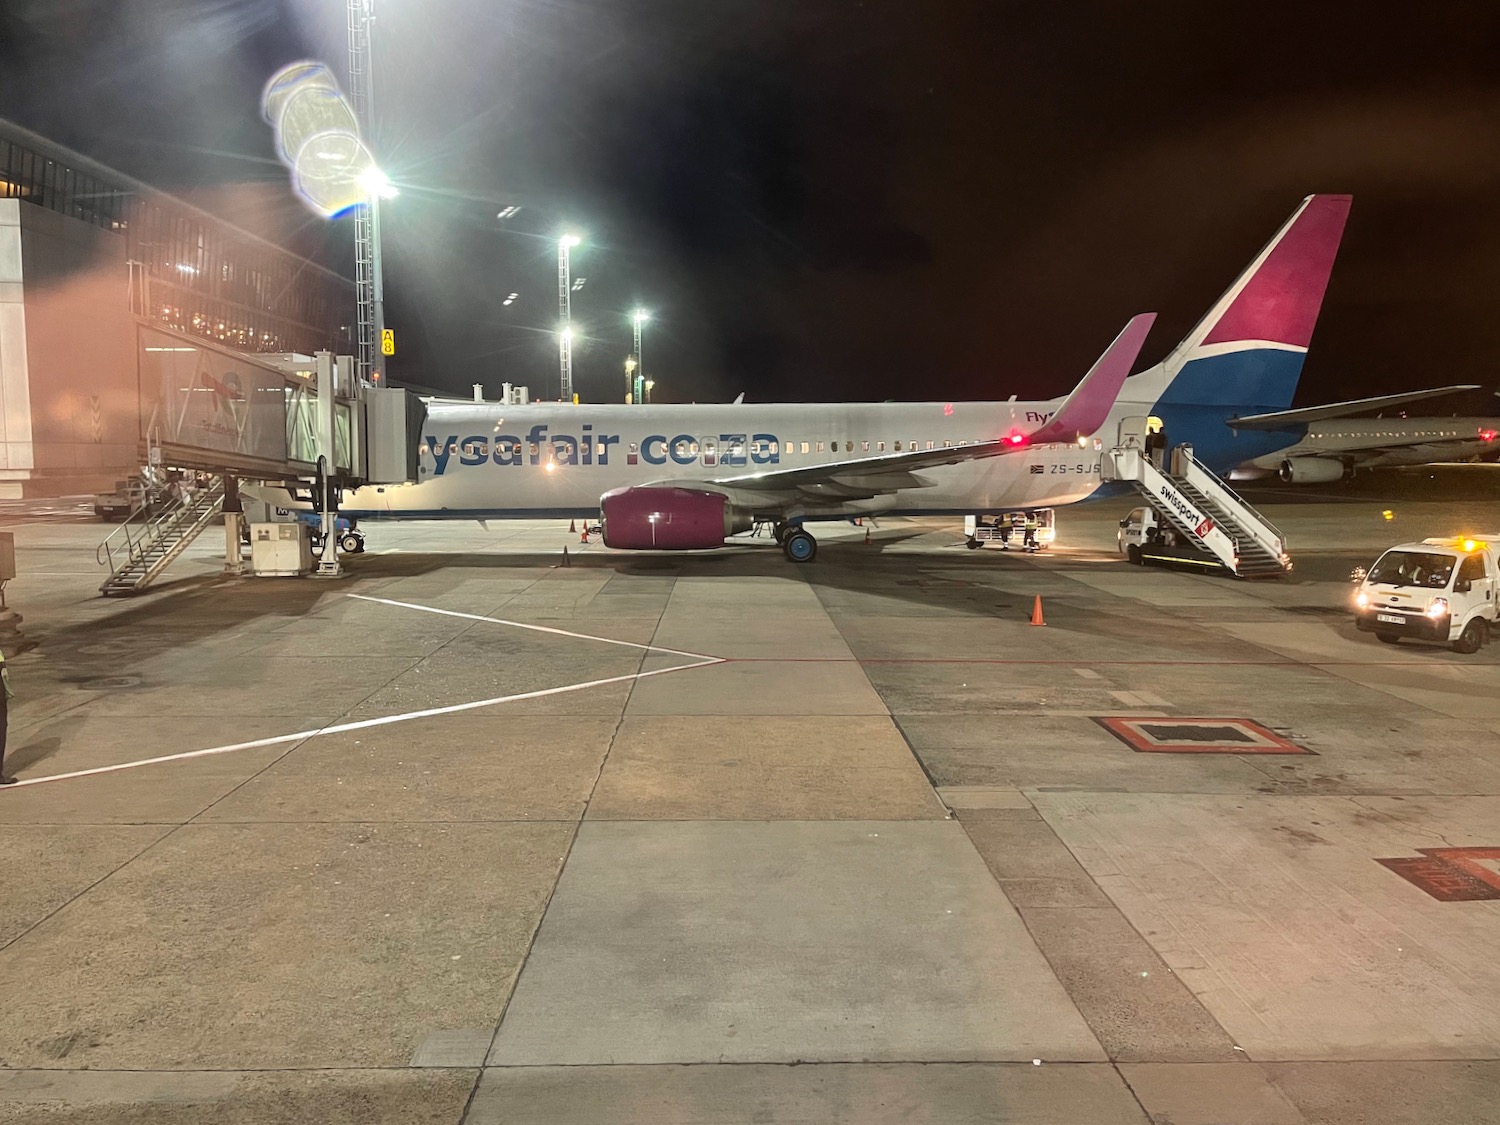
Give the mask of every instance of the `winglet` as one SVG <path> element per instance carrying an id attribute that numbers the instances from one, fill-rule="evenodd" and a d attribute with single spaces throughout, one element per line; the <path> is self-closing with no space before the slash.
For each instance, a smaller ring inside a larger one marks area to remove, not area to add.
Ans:
<path id="1" fill-rule="evenodd" d="M 1027 437 L 1030 445 L 1075 441 L 1080 435 L 1094 434 L 1106 421 L 1139 354 L 1157 314 L 1145 313 L 1133 317 L 1047 422 Z"/>

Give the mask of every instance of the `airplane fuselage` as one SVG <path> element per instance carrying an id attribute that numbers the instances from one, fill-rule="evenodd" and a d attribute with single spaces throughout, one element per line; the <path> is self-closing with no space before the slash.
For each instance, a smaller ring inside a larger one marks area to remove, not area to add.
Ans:
<path id="1" fill-rule="evenodd" d="M 345 495 L 341 510 L 359 518 L 525 518 L 586 516 L 598 512 L 601 494 L 612 489 L 663 483 L 736 481 L 736 493 L 754 495 L 754 473 L 851 462 L 1025 435 L 1042 427 L 1061 400 L 1040 401 L 823 404 L 572 405 L 552 403 L 521 406 L 431 401 L 416 485 L 359 488 Z M 856 513 L 953 514 L 1069 504 L 1087 498 L 1101 486 L 1101 452 L 1118 442 L 1123 422 L 1150 414 L 1150 404 L 1120 399 L 1100 430 L 1083 442 L 1026 446 L 1006 455 L 909 470 L 910 484 L 878 496 L 860 496 L 856 473 L 850 484 L 820 486 L 815 500 L 804 499 L 790 515 L 812 518 Z M 1272 447 L 1263 435 L 1246 435 L 1262 445 L 1246 453 L 1261 453 Z M 1184 426 L 1172 440 L 1193 440 Z M 1212 424 L 1228 436 L 1221 414 Z"/>
<path id="2" fill-rule="evenodd" d="M 1344 418 L 1309 424 L 1306 433 L 1297 442 L 1249 462 L 1259 469 L 1274 470 L 1290 457 L 1320 457 L 1338 459 L 1341 453 L 1357 458 L 1360 468 L 1428 463 L 1436 459 L 1462 459 L 1500 452 L 1500 419 L 1473 417 L 1438 417 L 1430 418 Z"/>

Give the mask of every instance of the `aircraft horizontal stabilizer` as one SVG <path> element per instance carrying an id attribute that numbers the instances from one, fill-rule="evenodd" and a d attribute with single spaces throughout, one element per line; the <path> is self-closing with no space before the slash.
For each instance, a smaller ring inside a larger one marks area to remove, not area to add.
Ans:
<path id="1" fill-rule="evenodd" d="M 1478 389 L 1478 385 L 1453 385 L 1433 389 L 1333 403 L 1320 406 L 1271 412 L 1228 419 L 1227 424 L 1234 429 L 1263 430 L 1271 431 L 1292 429 L 1308 423 L 1343 417 L 1391 406 Z"/>
<path id="2" fill-rule="evenodd" d="M 1074 441 L 1081 435 L 1093 434 L 1106 421 L 1139 354 L 1157 314 L 1145 313 L 1134 316 L 1047 422 L 1026 438 L 1029 445 Z"/>

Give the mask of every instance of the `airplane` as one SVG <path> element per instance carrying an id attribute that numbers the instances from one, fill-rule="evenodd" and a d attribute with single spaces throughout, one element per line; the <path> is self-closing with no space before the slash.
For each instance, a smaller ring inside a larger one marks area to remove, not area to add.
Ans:
<path id="1" fill-rule="evenodd" d="M 1333 483 L 1362 469 L 1469 461 L 1491 461 L 1500 456 L 1500 417 L 1395 417 L 1355 418 L 1346 416 L 1443 395 L 1478 389 L 1476 385 L 1456 385 L 1329 405 L 1236 418 L 1229 425 L 1240 428 L 1285 430 L 1300 428 L 1301 438 L 1286 448 L 1236 466 L 1231 475 L 1234 479 L 1250 479 L 1276 474 L 1284 483 Z"/>
<path id="2" fill-rule="evenodd" d="M 1144 429 L 1147 418 L 1159 419 L 1175 442 L 1192 442 L 1198 461 L 1219 473 L 1293 445 L 1300 433 L 1232 427 L 1231 420 L 1286 409 L 1294 394 L 1351 203 L 1349 195 L 1309 195 L 1225 293 L 1164 361 L 1129 376 L 1155 314 L 1134 317 L 1072 392 L 1061 400 L 821 404 L 581 405 L 430 402 L 416 480 L 410 485 L 360 487 L 344 494 L 340 514 L 356 519 L 599 518 L 606 547 L 651 550 L 708 550 L 764 521 L 772 524 L 788 561 L 806 564 L 818 553 L 808 523 L 881 515 L 959 515 L 1072 504 L 1101 491 L 1101 451 Z M 261 489 L 259 495 L 278 506 L 299 507 L 285 490 Z"/>

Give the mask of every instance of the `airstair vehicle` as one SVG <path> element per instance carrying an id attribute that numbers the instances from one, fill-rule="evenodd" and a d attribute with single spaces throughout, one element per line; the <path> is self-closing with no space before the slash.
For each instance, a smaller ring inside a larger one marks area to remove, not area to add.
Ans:
<path id="1" fill-rule="evenodd" d="M 1292 568 L 1283 533 L 1194 457 L 1191 445 L 1178 445 L 1171 453 L 1171 472 L 1163 472 L 1145 452 L 1140 431 L 1131 432 L 1122 424 L 1121 443 L 1103 455 L 1102 477 L 1131 483 L 1156 512 L 1163 526 L 1171 528 L 1176 542 L 1149 545 L 1141 549 L 1142 560 L 1220 568 L 1240 578 L 1281 577 Z"/>
<path id="2" fill-rule="evenodd" d="M 104 596 L 132 595 L 146 588 L 220 515 L 225 499 L 225 478 L 215 475 L 207 488 L 199 489 L 154 514 L 148 509 L 138 510 L 117 527 L 100 545 L 96 553 L 97 562 L 109 569 L 111 575 L 99 588 Z"/>

